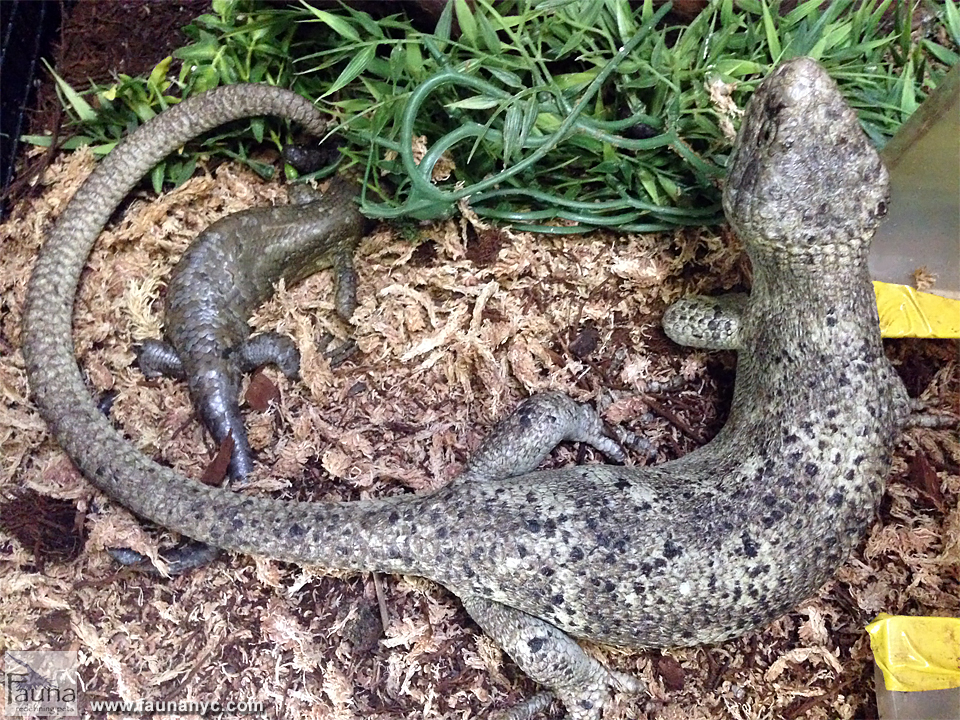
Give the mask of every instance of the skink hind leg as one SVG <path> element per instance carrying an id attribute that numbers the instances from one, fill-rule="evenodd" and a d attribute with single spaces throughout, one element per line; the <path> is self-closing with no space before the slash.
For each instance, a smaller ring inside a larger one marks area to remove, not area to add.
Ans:
<path id="1" fill-rule="evenodd" d="M 327 333 L 317 342 L 317 348 L 328 361 L 331 369 L 337 368 L 353 355 L 357 352 L 358 346 L 355 340 L 346 340 L 331 348 L 330 346 L 335 337 L 331 334 Z"/>
<path id="2" fill-rule="evenodd" d="M 353 261 L 354 246 L 342 248 L 335 253 L 333 259 L 333 266 L 334 279 L 336 287 L 334 300 L 337 313 L 344 321 L 349 322 L 357 306 L 357 292 L 358 278 Z"/>
<path id="3" fill-rule="evenodd" d="M 273 364 L 290 380 L 299 380 L 300 356 L 297 346 L 290 337 L 274 332 L 266 332 L 252 336 L 241 343 L 233 350 L 232 355 L 235 359 L 240 370 L 245 373 L 249 373 L 264 365 Z"/>
<path id="4" fill-rule="evenodd" d="M 569 720 L 599 720 L 612 691 L 639 692 L 642 688 L 641 682 L 629 675 L 609 670 L 585 653 L 573 639 L 554 626 L 540 619 L 504 605 L 480 598 L 467 597 L 462 599 L 464 607 L 482 629 L 504 649 L 527 675 L 547 688 L 566 708 Z M 537 696 L 531 700 L 498 716 L 496 720 L 520 720 L 533 717 L 534 712 L 546 707 L 543 696 Z"/>
<path id="5" fill-rule="evenodd" d="M 506 711 L 493 714 L 489 720 L 533 720 L 538 717 L 552 705 L 555 700 L 553 695 L 548 692 L 543 692 L 516 705 Z"/>
<path id="6" fill-rule="evenodd" d="M 335 285 L 335 292 L 334 301 L 337 314 L 345 323 L 350 324 L 352 316 L 358 305 L 356 297 L 357 293 L 358 278 L 354 265 L 353 258 L 355 243 L 348 246 L 339 248 L 334 254 L 332 267 Z M 321 350 L 329 361 L 331 369 L 338 367 L 357 351 L 357 343 L 351 339 L 343 342 L 334 347 L 328 349 L 332 336 L 328 335 L 320 341 L 324 344 Z"/>
<path id="7" fill-rule="evenodd" d="M 358 303 L 356 298 L 358 279 L 353 262 L 353 253 L 355 248 L 352 244 L 348 247 L 342 247 L 333 255 L 333 271 L 335 286 L 334 302 L 337 315 L 349 325 Z M 320 340 L 319 349 L 329 361 L 331 369 L 338 367 L 356 352 L 357 345 L 354 339 L 346 340 L 333 347 L 329 347 L 334 337 L 328 333 Z"/>
<path id="8" fill-rule="evenodd" d="M 748 299 L 747 294 L 736 293 L 715 297 L 696 296 L 682 299 L 669 307 L 664 314 L 662 323 L 666 335 L 681 345 L 711 349 L 738 349 L 740 345 L 741 318 Z"/>
<path id="9" fill-rule="evenodd" d="M 910 428 L 920 427 L 934 429 L 957 428 L 960 424 L 960 416 L 930 409 L 919 399 L 910 399 L 908 403 L 909 414 L 905 421 L 905 427 Z"/>
<path id="10" fill-rule="evenodd" d="M 626 457 L 619 445 L 605 434 L 602 421 L 591 407 L 578 403 L 562 393 L 543 393 L 528 398 L 510 415 L 498 423 L 482 443 L 469 462 L 466 469 L 455 482 L 489 481 L 510 478 L 534 471 L 557 444 L 564 441 L 587 442 L 614 461 L 623 462 Z"/>
<path id="11" fill-rule="evenodd" d="M 143 341 L 136 350 L 138 364 L 143 375 L 148 378 L 153 378 L 164 376 L 182 380 L 185 376 L 182 363 L 175 349 L 167 343 L 153 339 L 148 339 Z"/>
<path id="12" fill-rule="evenodd" d="M 335 285 L 335 293 L 334 300 L 337 313 L 344 321 L 349 322 L 357 306 L 356 296 L 357 292 L 358 278 L 354 265 L 354 253 L 359 237 L 345 243 L 341 241 L 332 251 L 331 263 Z M 308 185 L 302 184 L 293 184 L 288 186 L 288 197 L 291 203 L 300 205 L 323 201 L 324 194 Z M 296 165 L 300 170 L 311 171 Z"/>
<path id="13" fill-rule="evenodd" d="M 160 556 L 165 565 L 166 574 L 170 576 L 177 576 L 212 563 L 218 556 L 220 551 L 214 547 L 193 541 L 187 541 L 180 545 L 162 551 Z M 159 570 L 149 562 L 147 557 L 128 548 L 106 548 L 107 553 L 122 565 L 135 568 L 147 574 L 154 575 L 160 575 Z"/>

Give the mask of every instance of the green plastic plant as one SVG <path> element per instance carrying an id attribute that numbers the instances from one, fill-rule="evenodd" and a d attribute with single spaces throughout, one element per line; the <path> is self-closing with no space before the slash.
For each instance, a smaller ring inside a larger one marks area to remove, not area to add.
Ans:
<path id="1" fill-rule="evenodd" d="M 689 25 L 664 24 L 668 6 L 656 9 L 650 0 L 634 6 L 624 0 L 511 0 L 505 2 L 450 0 L 432 33 L 419 32 L 400 15 L 378 19 L 349 8 L 324 12 L 305 2 L 283 6 L 252 0 L 214 0 L 211 13 L 200 16 L 185 30 L 194 42 L 174 54 L 182 63 L 178 77 L 171 77 L 169 58 L 146 79 L 120 77 L 115 85 L 85 93 L 100 109 L 96 113 L 82 96 L 61 83 L 64 99 L 79 123 L 80 137 L 105 152 L 128 129 L 179 98 L 220 84 L 254 80 L 289 87 L 315 100 L 333 116 L 332 130 L 342 141 L 342 165 L 362 172 L 372 192 L 363 198 L 362 211 L 374 217 L 434 218 L 449 213 L 465 198 L 479 216 L 547 232 L 577 232 L 599 225 L 638 231 L 712 222 L 719 218 L 718 188 L 736 120 L 735 110 L 774 64 L 797 55 L 813 55 L 836 78 L 873 142 L 881 147 L 960 55 L 960 17 L 955 0 L 927 5 L 927 24 L 914 29 L 915 11 L 888 0 L 805 1 L 782 15 L 776 0 L 716 0 Z M 271 169 L 250 159 L 252 144 L 268 140 L 279 147 L 290 139 L 289 130 L 268 119 L 255 119 L 210 136 L 154 171 L 154 187 L 188 178 L 199 154 L 219 154 L 240 159 L 266 175 Z M 434 176 L 439 164 L 451 170 L 447 180 Z"/>

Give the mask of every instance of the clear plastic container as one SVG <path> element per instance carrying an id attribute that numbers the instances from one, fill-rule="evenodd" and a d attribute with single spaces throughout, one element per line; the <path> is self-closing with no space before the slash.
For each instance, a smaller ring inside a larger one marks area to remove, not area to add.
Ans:
<path id="1" fill-rule="evenodd" d="M 875 684 L 879 720 L 960 720 L 960 688 L 906 692 L 886 690 L 882 669 L 875 665 Z"/>
<path id="2" fill-rule="evenodd" d="M 872 276 L 875 280 L 912 286 L 914 270 L 922 266 L 938 277 L 930 292 L 960 300 L 960 125 L 960 63 L 943 78 L 940 85 L 905 123 L 881 152 L 891 177 L 891 198 L 889 213 L 873 240 L 869 260 Z"/>
<path id="3" fill-rule="evenodd" d="M 876 664 L 875 681 L 879 720 L 960 720 L 960 618 L 891 616 L 883 613 L 867 627 Z"/>
<path id="4" fill-rule="evenodd" d="M 881 327 L 884 337 L 960 338 L 960 147 L 960 67 L 959 63 L 943 78 L 942 82 L 900 129 L 883 150 L 882 156 L 890 172 L 891 188 L 890 213 L 872 241 L 869 264 L 877 295 Z M 937 278 L 926 293 L 915 290 L 915 272 L 921 268 Z"/>

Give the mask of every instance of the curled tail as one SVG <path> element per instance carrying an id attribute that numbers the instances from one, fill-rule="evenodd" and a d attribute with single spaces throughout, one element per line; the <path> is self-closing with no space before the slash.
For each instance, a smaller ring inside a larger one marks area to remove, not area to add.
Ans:
<path id="1" fill-rule="evenodd" d="M 120 435 L 96 407 L 86 387 L 75 358 L 72 331 L 74 301 L 82 269 L 101 230 L 126 195 L 158 162 L 193 138 L 224 123 L 251 116 L 272 115 L 296 121 L 316 135 L 325 130 L 324 116 L 310 101 L 292 92 L 267 86 L 242 84 L 222 87 L 184 101 L 149 121 L 118 145 L 91 174 L 71 200 L 41 248 L 29 283 L 22 330 L 23 353 L 32 396 L 54 437 L 78 468 L 94 485 L 137 514 L 195 539 L 240 551 L 266 553 L 291 559 L 310 560 L 291 557 L 290 533 L 301 530 L 290 518 L 290 506 L 273 500 L 248 498 L 204 486 L 148 459 Z M 217 528 L 216 516 L 263 530 L 255 545 L 247 537 L 225 538 L 223 528 Z"/>

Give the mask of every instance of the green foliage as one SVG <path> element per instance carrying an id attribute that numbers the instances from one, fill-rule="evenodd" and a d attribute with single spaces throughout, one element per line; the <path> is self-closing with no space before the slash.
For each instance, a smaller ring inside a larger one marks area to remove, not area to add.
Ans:
<path id="1" fill-rule="evenodd" d="M 352 8 L 322 11 L 307 3 L 281 5 L 260 0 L 213 0 L 212 9 L 185 29 L 192 42 L 174 54 L 183 64 L 174 78 L 169 57 L 144 80 L 122 76 L 111 86 L 78 93 L 58 79 L 58 89 L 83 138 L 105 153 L 122 135 L 178 99 L 221 84 L 251 81 L 290 87 L 314 100 L 332 115 L 343 142 L 341 165 L 357 167 L 375 192 L 364 198 L 363 211 L 371 216 L 429 218 L 449 213 L 465 196 L 479 215 L 523 227 L 564 233 L 593 225 L 639 231 L 710 222 L 719 217 L 718 185 L 729 150 L 733 115 L 723 103 L 724 92 L 741 108 L 761 78 L 777 63 L 801 54 L 817 58 L 837 80 L 870 137 L 880 147 L 959 58 L 960 18 L 956 0 L 929 4 L 935 22 L 914 33 L 911 6 L 887 0 L 805 0 L 783 15 L 776 0 L 716 0 L 687 26 L 663 26 L 664 8 L 618 0 L 485 0 L 448 2 L 433 33 L 417 32 L 400 14 L 377 20 Z M 200 154 L 216 153 L 243 160 L 265 175 L 272 170 L 251 160 L 251 146 L 266 139 L 280 147 L 291 132 L 273 119 L 256 119 L 227 128 L 162 165 L 153 175 L 154 187 L 188 178 Z M 448 159 L 456 165 L 450 179 L 432 182 L 433 168 Z M 554 217 L 577 222 L 580 228 L 540 226 Z M 426 138 L 425 155 L 414 155 L 414 138 Z"/>

